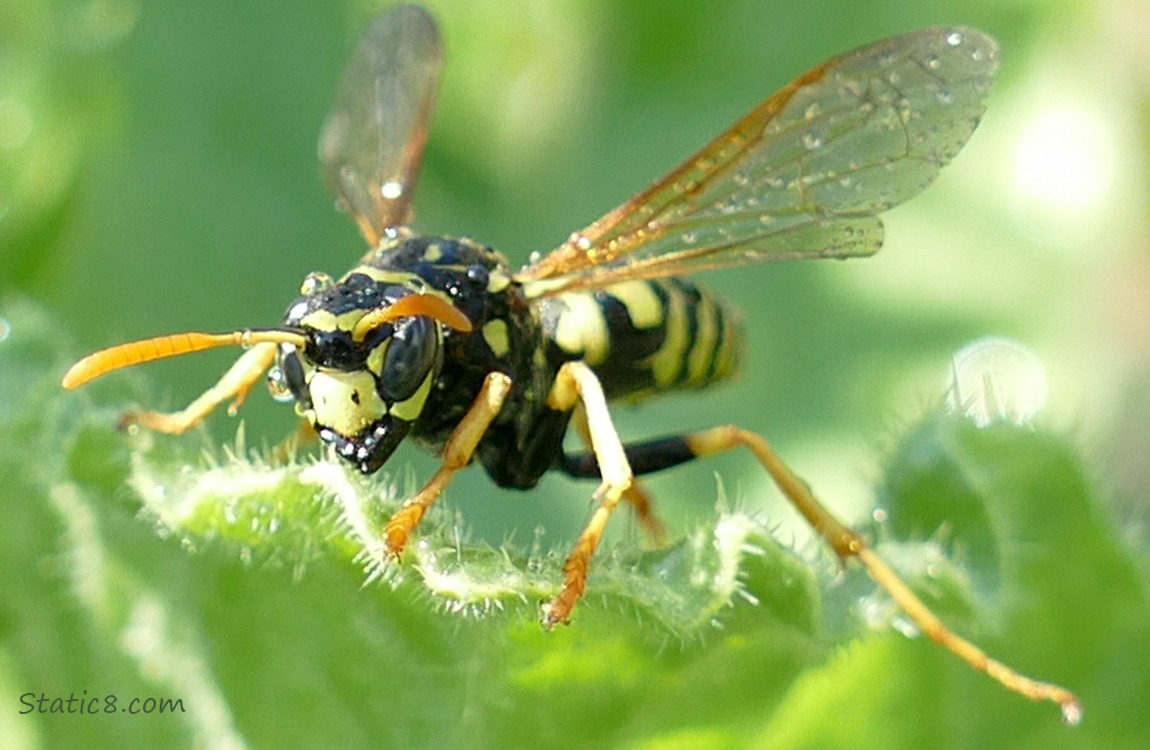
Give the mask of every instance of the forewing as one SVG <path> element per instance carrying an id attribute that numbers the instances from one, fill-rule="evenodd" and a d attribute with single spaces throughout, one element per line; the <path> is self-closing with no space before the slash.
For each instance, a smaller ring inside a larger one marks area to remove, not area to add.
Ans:
<path id="1" fill-rule="evenodd" d="M 975 29 L 957 27 L 924 29 L 881 41 L 841 55 L 804 74 L 757 107 L 725 133 L 651 187 L 569 239 L 565 244 L 522 272 L 523 279 L 551 280 L 536 286 L 543 293 L 600 286 L 617 280 L 685 274 L 702 269 L 797 258 L 846 257 L 873 254 L 881 245 L 884 229 L 877 214 L 920 193 L 961 149 L 979 122 L 997 62 L 996 41 Z"/>
<path id="2" fill-rule="evenodd" d="M 439 33 L 435 22 L 425 9 L 412 5 L 400 5 L 376 17 L 365 31 L 341 81 L 335 104 L 321 131 L 319 150 L 326 180 L 344 210 L 351 212 L 368 242 L 374 246 L 386 228 L 407 223 L 427 133 L 442 59 Z"/>

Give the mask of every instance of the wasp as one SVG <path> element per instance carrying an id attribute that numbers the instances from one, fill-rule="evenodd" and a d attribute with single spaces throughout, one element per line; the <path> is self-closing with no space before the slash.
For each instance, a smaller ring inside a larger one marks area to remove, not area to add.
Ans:
<path id="1" fill-rule="evenodd" d="M 997 61 L 996 41 L 978 30 L 960 27 L 923 29 L 865 46 L 825 62 L 787 84 L 665 177 L 524 267 L 515 269 L 502 254 L 469 238 L 422 235 L 411 230 L 411 209 L 441 67 L 441 39 L 433 17 L 417 5 L 399 5 L 370 23 L 342 79 L 334 107 L 321 129 L 320 155 L 327 181 L 340 205 L 353 216 L 370 250 L 339 279 L 319 272 L 308 275 L 279 325 L 217 334 L 190 332 L 126 343 L 96 352 L 71 367 L 62 384 L 69 389 L 121 367 L 218 347 L 244 346 L 246 351 L 218 382 L 182 411 L 129 411 L 123 421 L 165 433 L 184 433 L 229 399 L 232 412 L 265 375 L 274 398 L 293 403 L 305 426 L 334 453 L 366 475 L 378 471 L 404 440 L 412 439 L 443 456 L 440 468 L 381 530 L 391 554 L 400 556 L 421 520 L 460 470 L 477 460 L 499 486 L 528 490 L 549 470 L 599 480 L 594 511 L 566 560 L 560 592 L 544 608 L 544 624 L 566 623 L 586 588 L 589 567 L 611 515 L 625 502 L 655 534 L 661 527 L 636 477 L 732 449 L 747 448 L 843 563 L 855 559 L 929 637 L 1007 687 L 1034 700 L 1054 700 L 1072 721 L 1082 713 L 1076 697 L 1064 688 L 1023 677 L 948 629 L 859 534 L 838 521 L 760 435 L 732 426 L 624 443 L 612 423 L 609 401 L 709 386 L 738 371 L 743 344 L 739 311 L 686 277 L 701 270 L 794 259 L 858 257 L 876 253 L 884 236 L 879 213 L 918 194 L 962 148 L 982 116 Z M 563 442 L 572 425 L 587 449 L 568 453 Z"/>

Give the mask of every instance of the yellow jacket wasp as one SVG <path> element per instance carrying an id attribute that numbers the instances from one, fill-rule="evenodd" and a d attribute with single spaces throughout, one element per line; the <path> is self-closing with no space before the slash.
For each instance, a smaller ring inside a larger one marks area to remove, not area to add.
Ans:
<path id="1" fill-rule="evenodd" d="M 1056 701 L 1071 722 L 1082 713 L 1075 695 L 1056 685 L 1034 681 L 1006 667 L 948 629 L 859 535 L 837 520 L 760 436 L 733 426 L 624 444 L 613 426 L 607 401 L 709 385 L 737 371 L 742 343 L 738 311 L 683 277 L 700 270 L 789 259 L 856 257 L 877 252 L 884 232 L 877 214 L 918 194 L 962 147 L 978 124 L 998 59 L 994 39 L 967 27 L 925 29 L 881 41 L 831 59 L 794 80 L 669 174 L 530 265 L 515 271 L 501 254 L 468 238 L 419 236 L 407 228 L 441 64 L 441 43 L 434 19 L 418 6 L 402 5 L 380 15 L 368 28 L 347 70 L 320 139 L 321 160 L 331 189 L 356 220 L 371 249 L 341 278 L 311 273 L 279 326 L 218 334 L 184 333 L 127 343 L 94 353 L 69 369 L 62 384 L 69 389 L 121 367 L 211 348 L 239 345 L 248 349 L 215 385 L 181 412 L 129 412 L 124 420 L 161 432 L 184 433 L 229 399 L 234 410 L 266 372 L 273 396 L 290 402 L 321 441 L 363 473 L 376 472 L 407 437 L 415 439 L 443 456 L 441 468 L 391 519 L 383 532 L 389 551 L 399 556 L 422 518 L 459 470 L 477 458 L 498 485 L 527 489 L 549 470 L 600 480 L 596 508 L 565 563 L 563 588 L 545 608 L 545 625 L 566 622 L 585 590 L 589 566 L 612 512 L 625 500 L 651 530 L 659 529 L 648 498 L 633 477 L 741 446 L 750 450 L 794 505 L 843 562 L 856 558 L 926 634 L 977 669 L 1031 699 Z M 588 452 L 566 453 L 562 442 L 573 418 Z"/>

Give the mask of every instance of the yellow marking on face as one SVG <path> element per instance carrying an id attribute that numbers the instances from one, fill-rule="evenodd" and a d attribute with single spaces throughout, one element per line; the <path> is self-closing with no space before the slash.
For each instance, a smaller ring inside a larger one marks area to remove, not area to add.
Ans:
<path id="1" fill-rule="evenodd" d="M 365 314 L 365 310 L 352 310 L 336 316 L 328 310 L 318 309 L 303 317 L 300 321 L 301 325 L 320 331 L 350 331 L 359 320 Z"/>
<path id="2" fill-rule="evenodd" d="M 428 262 L 433 263 L 438 262 L 443 256 L 442 246 L 437 243 L 431 243 L 426 248 L 423 254 L 423 259 Z"/>
<path id="3" fill-rule="evenodd" d="M 591 295 L 587 294 L 572 293 L 557 296 L 554 301 L 564 306 L 565 310 L 558 318 L 554 338 L 557 344 L 566 352 L 582 357 L 591 366 L 602 363 L 607 357 L 610 347 L 608 326 L 600 308 Z"/>
<path id="4" fill-rule="evenodd" d="M 508 327 L 505 321 L 499 318 L 488 321 L 482 328 L 482 332 L 484 339 L 489 347 L 496 357 L 504 357 L 508 352 L 510 347 Z"/>
<path id="5" fill-rule="evenodd" d="M 411 422 L 416 420 L 421 413 L 431 389 L 435 376 L 434 367 L 413 395 L 403 401 L 393 404 L 390 410 L 390 414 L 405 421 Z"/>
<path id="6" fill-rule="evenodd" d="M 373 348 L 369 353 L 365 363 L 368 370 L 377 376 L 382 376 L 386 354 L 391 342 L 390 337 L 379 345 Z"/>
<path id="7" fill-rule="evenodd" d="M 687 309 L 680 290 L 669 284 L 666 288 L 670 298 L 666 308 L 668 314 L 665 325 L 666 335 L 662 346 L 649 360 L 653 377 L 658 387 L 668 387 L 676 381 L 684 364 L 684 357 L 690 345 L 687 322 Z"/>
<path id="8" fill-rule="evenodd" d="M 320 368 L 313 375 L 309 384 L 309 392 L 313 403 L 314 421 L 320 425 L 328 427 L 345 436 L 354 436 L 388 412 L 387 407 L 377 393 L 374 379 L 370 373 L 362 370 L 345 372 Z"/>
<path id="9" fill-rule="evenodd" d="M 338 330 L 338 317 L 326 309 L 317 309 L 300 319 L 300 324 L 311 328 L 315 330 L 330 331 Z"/>
<path id="10" fill-rule="evenodd" d="M 663 306 L 650 284 L 644 281 L 628 281 L 609 286 L 604 291 L 618 299 L 626 308 L 632 324 L 637 329 L 647 329 L 656 327 L 662 324 L 664 315 Z"/>

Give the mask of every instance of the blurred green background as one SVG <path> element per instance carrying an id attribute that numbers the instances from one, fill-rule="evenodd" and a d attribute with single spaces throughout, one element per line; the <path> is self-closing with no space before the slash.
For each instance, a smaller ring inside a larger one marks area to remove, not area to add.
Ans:
<path id="1" fill-rule="evenodd" d="M 1047 366 L 1051 393 L 1043 421 L 1073 434 L 1090 457 L 1114 517 L 1141 544 L 1150 467 L 1150 257 L 1146 183 L 1150 73 L 1150 8 L 1137 0 L 993 0 L 661 3 L 568 0 L 482 3 L 446 0 L 429 3 L 442 25 L 447 53 L 440 99 L 415 206 L 420 230 L 471 235 L 523 262 L 532 251 L 546 251 L 665 172 L 792 77 L 829 56 L 865 42 L 926 25 L 962 23 L 980 27 L 1000 39 L 1002 65 L 985 120 L 968 147 L 923 197 L 889 214 L 886 248 L 873 259 L 842 264 L 793 264 L 706 276 L 705 282 L 737 301 L 747 312 L 751 354 L 742 379 L 707 396 L 669 397 L 617 415 L 622 434 L 636 437 L 733 422 L 767 435 L 847 518 L 863 516 L 889 435 L 942 397 L 950 354 L 976 336 L 1002 333 L 1030 346 Z M 214 330 L 276 323 L 308 271 L 343 272 L 363 251 L 358 233 L 323 190 L 315 154 L 318 129 L 358 31 L 374 6 L 366 2 L 278 3 L 1 0 L 0 5 L 0 295 L 31 297 L 54 316 L 60 347 L 71 356 L 126 339 L 184 330 Z M 476 469 L 453 485 L 448 501 L 482 537 L 526 539 L 541 524 L 556 541 L 570 538 L 586 516 L 588 486 L 549 477 L 532 496 L 498 491 Z M 782 519 L 784 534 L 801 534 L 745 456 L 731 456 L 650 483 L 676 529 L 713 514 L 717 471 L 732 499 Z M 182 405 L 215 380 L 231 355 L 214 353 L 151 366 L 145 376 L 164 406 Z M 293 427 L 291 412 L 257 392 L 243 411 L 250 442 L 272 442 Z M 393 461 L 424 478 L 434 460 L 406 448 Z M 236 423 L 220 415 L 208 428 L 217 439 L 231 439 Z"/>

